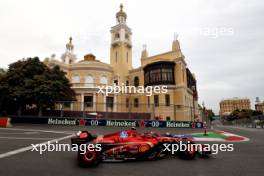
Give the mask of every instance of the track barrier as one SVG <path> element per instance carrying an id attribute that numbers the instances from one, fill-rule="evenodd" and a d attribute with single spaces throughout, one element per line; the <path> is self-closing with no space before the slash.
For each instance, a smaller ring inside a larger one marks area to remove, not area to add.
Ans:
<path id="1" fill-rule="evenodd" d="M 6 117 L 0 117 L 0 127 L 7 128 L 7 127 L 11 127 L 10 118 Z"/>
<path id="2" fill-rule="evenodd" d="M 139 127 L 143 128 L 147 127 L 160 128 L 203 128 L 203 123 L 201 122 L 179 121 L 171 121 L 149 120 L 127 119 L 99 119 L 93 118 L 95 119 L 87 118 L 71 118 L 39 117 L 11 117 L 11 122 L 14 123 L 23 123 L 38 124 L 59 125 L 63 125 L 67 126 L 71 125 L 84 126 L 96 126 L 117 127 Z"/>

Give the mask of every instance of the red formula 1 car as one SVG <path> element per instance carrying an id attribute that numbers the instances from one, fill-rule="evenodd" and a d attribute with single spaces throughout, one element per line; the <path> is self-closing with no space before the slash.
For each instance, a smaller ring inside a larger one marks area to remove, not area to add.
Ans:
<path id="1" fill-rule="evenodd" d="M 197 147 L 193 147 L 194 142 L 191 137 L 181 137 L 172 135 L 168 133 L 162 135 L 155 133 L 151 132 L 147 133 L 139 133 L 134 129 L 126 130 L 110 134 L 98 136 L 94 136 L 87 131 L 78 132 L 77 135 L 71 139 L 72 144 L 79 146 L 78 154 L 77 156 L 78 164 L 83 167 L 89 167 L 98 165 L 102 161 L 114 161 L 141 160 L 154 160 L 160 158 L 162 158 L 167 155 L 177 155 L 185 159 L 193 159 L 198 154 L 203 157 L 209 156 L 207 155 L 212 153 L 208 150 L 204 150 L 203 145 Z M 172 145 L 177 145 L 180 144 L 186 144 L 186 146 L 192 146 L 182 151 L 178 150 L 174 152 L 175 151 L 170 150 L 176 148 Z"/>

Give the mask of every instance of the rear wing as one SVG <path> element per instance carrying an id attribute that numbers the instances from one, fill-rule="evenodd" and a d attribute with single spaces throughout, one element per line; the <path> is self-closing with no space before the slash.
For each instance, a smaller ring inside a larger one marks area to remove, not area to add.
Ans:
<path id="1" fill-rule="evenodd" d="M 76 144 L 78 145 L 83 144 L 89 142 L 96 138 L 97 137 L 90 135 L 92 134 L 87 131 L 78 131 L 80 132 L 76 133 L 76 136 L 72 137 L 71 140 L 71 144 Z"/>

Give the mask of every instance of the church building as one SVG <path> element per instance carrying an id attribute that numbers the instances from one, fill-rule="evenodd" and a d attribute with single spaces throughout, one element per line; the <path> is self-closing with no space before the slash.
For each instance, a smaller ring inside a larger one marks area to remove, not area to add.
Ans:
<path id="1" fill-rule="evenodd" d="M 110 112 L 114 114 L 121 114 L 123 119 L 136 118 L 141 118 L 165 120 L 190 121 L 198 120 L 200 118 L 198 109 L 196 85 L 196 79 L 193 73 L 189 70 L 185 61 L 185 57 L 181 51 L 179 42 L 176 36 L 172 42 L 171 48 L 166 52 L 155 55 L 149 55 L 146 46 L 144 46 L 141 54 L 141 58 L 133 58 L 132 32 L 131 28 L 127 26 L 127 15 L 124 10 L 121 4 L 120 9 L 116 14 L 116 24 L 110 30 L 111 39 L 110 50 L 110 64 L 102 62 L 92 54 L 85 55 L 83 59 L 78 59 L 74 53 L 74 46 L 72 37 L 66 45 L 66 51 L 59 60 L 54 56 L 45 59 L 44 63 L 50 67 L 57 65 L 64 71 L 72 84 L 72 88 L 76 93 L 76 101 L 63 103 L 63 110 L 101 113 Z M 152 94 L 150 97 L 143 94 L 135 93 L 112 94 L 106 95 L 98 92 L 98 86 L 105 86 L 120 85 L 133 86 L 137 87 L 142 86 L 167 86 L 167 93 Z M 132 63 L 134 59 L 141 59 L 141 66 L 137 68 L 132 68 Z"/>

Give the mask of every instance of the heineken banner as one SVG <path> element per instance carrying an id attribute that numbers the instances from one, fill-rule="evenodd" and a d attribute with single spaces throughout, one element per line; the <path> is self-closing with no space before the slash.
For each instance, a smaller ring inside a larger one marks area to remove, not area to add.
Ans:
<path id="1" fill-rule="evenodd" d="M 118 127 L 145 127 L 164 128 L 202 128 L 204 124 L 197 122 L 196 123 L 190 122 L 168 121 L 164 121 L 144 120 L 117 120 L 97 119 L 79 119 L 75 120 L 63 119 L 56 119 L 50 118 L 48 122 L 48 124 L 61 125 L 59 124 L 70 125 L 74 125 L 93 126 L 99 126 Z"/>
<path id="2" fill-rule="evenodd" d="M 69 125 L 90 126 L 98 126 L 119 127 L 140 127 L 145 128 L 143 127 L 163 128 L 203 128 L 203 123 L 199 122 L 177 121 L 167 121 L 145 120 L 124 120 L 92 119 L 82 118 L 78 119 L 72 118 L 48 118 L 28 117 L 11 117 L 11 122 L 14 123 L 26 123 L 39 124 L 60 125 Z"/>

